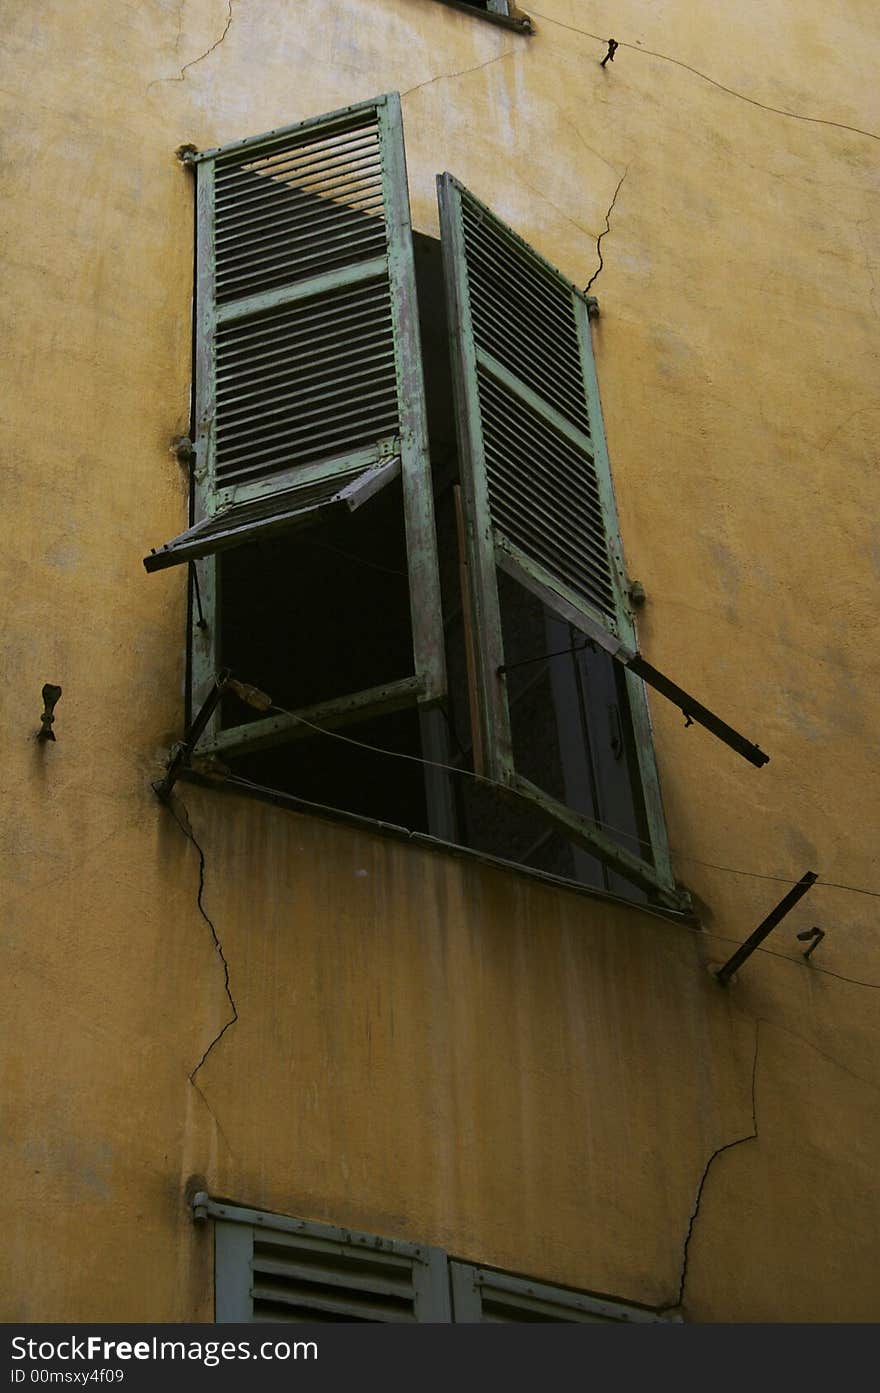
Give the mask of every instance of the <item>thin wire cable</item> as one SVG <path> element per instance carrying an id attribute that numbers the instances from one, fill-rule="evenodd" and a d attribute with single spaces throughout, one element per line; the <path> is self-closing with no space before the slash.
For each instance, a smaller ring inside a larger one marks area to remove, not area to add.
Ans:
<path id="1" fill-rule="evenodd" d="M 684 69 L 722 91 L 757 108 L 791 119 L 813 124 L 821 124 L 854 133 L 880 141 L 880 134 L 835 120 L 805 115 L 769 105 L 729 87 L 679 59 L 626 41 L 619 41 L 618 46 L 642 54 L 655 57 Z M 594 39 L 603 44 L 607 44 L 607 39 L 542 13 L 530 7 L 531 14 L 563 29 Z"/>
<path id="2" fill-rule="evenodd" d="M 303 537 L 301 542 L 335 554 L 355 564 L 380 573 L 406 579 L 408 575 L 408 571 L 391 568 L 355 555 L 329 543 L 320 541 L 312 537 Z"/>
<path id="3" fill-rule="evenodd" d="M 272 710 L 291 717 L 318 733 L 359 748 L 467 777 L 496 791 L 514 795 L 528 803 L 526 796 L 498 782 L 465 767 L 455 766 L 398 751 L 390 750 L 340 733 L 314 723 L 297 713 L 273 703 Z M 669 848 L 679 858 L 707 868 L 735 875 L 793 885 L 801 878 L 770 875 L 708 862 L 687 854 L 674 847 Z M 871 897 L 880 898 L 880 892 L 839 882 L 826 881 L 820 878 L 816 885 L 857 893 Z M 586 819 L 594 826 L 628 838 L 650 848 L 650 843 L 637 835 L 597 819 Z"/>
<path id="4" fill-rule="evenodd" d="M 764 874 L 720 865 L 704 861 L 689 855 L 672 846 L 671 851 L 682 860 L 687 860 L 704 867 L 732 874 L 793 885 L 797 883 L 798 877 L 789 877 Z M 820 877 L 815 885 L 826 888 L 835 888 L 871 897 L 880 898 L 880 892 L 843 883 L 826 881 Z"/>
<path id="5" fill-rule="evenodd" d="M 823 967 L 810 960 L 807 965 L 809 970 L 828 975 L 848 983 L 868 988 L 880 990 L 880 983 L 869 982 L 862 979 L 856 979 Z M 793 957 L 775 950 L 759 946 L 755 951 L 764 953 L 795 965 L 801 965 L 803 955 Z M 705 930 L 708 937 L 714 938 L 721 942 L 739 943 L 739 940 L 726 936 L 717 934 L 710 930 Z"/>
<path id="6" fill-rule="evenodd" d="M 424 766 L 467 777 L 498 792 L 517 797 L 523 802 L 530 803 L 528 797 L 517 790 L 462 766 L 455 766 L 399 751 L 392 750 L 350 737 L 311 722 L 296 712 L 291 711 L 276 704 L 270 710 L 289 716 L 321 734 L 356 747 L 395 758 L 402 759 Z M 596 819 L 585 819 L 596 827 L 615 832 L 650 848 L 650 843 L 634 834 Z"/>

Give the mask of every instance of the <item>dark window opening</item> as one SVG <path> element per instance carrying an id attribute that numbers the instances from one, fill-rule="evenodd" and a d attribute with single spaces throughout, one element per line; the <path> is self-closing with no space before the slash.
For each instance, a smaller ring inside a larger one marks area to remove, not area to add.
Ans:
<path id="1" fill-rule="evenodd" d="M 220 663 L 271 695 L 276 704 L 292 711 L 408 676 L 413 668 L 406 551 L 399 480 L 372 497 L 355 515 L 336 517 L 291 535 L 285 533 L 220 554 L 219 561 Z M 231 695 L 224 703 L 223 726 L 238 725 L 257 715 Z"/>
<path id="2" fill-rule="evenodd" d="M 286 792 L 312 803 L 387 822 L 411 831 L 430 832 L 426 803 L 425 780 L 419 762 L 422 750 L 419 713 L 411 709 L 338 728 L 346 742 L 329 735 L 311 735 L 229 760 L 235 774 L 265 788 Z M 367 745 L 410 755 L 412 760 L 399 760 L 363 747 Z"/>
<path id="3" fill-rule="evenodd" d="M 222 664 L 269 695 L 277 707 L 292 712 L 406 677 L 414 667 L 400 481 L 376 494 L 355 516 L 329 520 L 295 536 L 283 535 L 222 554 L 219 560 L 219 602 Z M 424 781 L 420 766 L 373 753 L 330 736 L 317 735 L 305 726 L 302 737 L 229 759 L 229 767 L 241 778 L 318 803 L 427 832 Z M 405 710 L 343 727 L 347 738 L 420 757 L 419 715 L 415 710 Z M 231 693 L 222 702 L 222 728 L 244 725 L 263 717 Z"/>

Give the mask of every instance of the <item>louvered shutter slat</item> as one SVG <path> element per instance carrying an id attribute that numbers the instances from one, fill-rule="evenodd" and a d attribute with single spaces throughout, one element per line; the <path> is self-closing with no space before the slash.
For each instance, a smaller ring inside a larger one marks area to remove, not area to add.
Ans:
<path id="1" fill-rule="evenodd" d="M 477 451 L 470 450 L 470 468 L 485 470 L 488 517 L 498 539 L 512 543 L 536 577 L 616 635 L 621 581 L 609 544 L 603 483 L 596 466 L 575 291 L 560 275 L 447 175 L 442 185 L 447 226 L 454 220 L 462 267 L 464 331 L 473 339 Z"/>
<path id="2" fill-rule="evenodd" d="M 216 1235 L 217 1321 L 360 1321 L 383 1322 L 449 1321 L 450 1304 L 445 1255 L 437 1249 L 345 1230 L 328 1225 L 264 1215 L 206 1199 L 205 1209 L 218 1219 Z"/>

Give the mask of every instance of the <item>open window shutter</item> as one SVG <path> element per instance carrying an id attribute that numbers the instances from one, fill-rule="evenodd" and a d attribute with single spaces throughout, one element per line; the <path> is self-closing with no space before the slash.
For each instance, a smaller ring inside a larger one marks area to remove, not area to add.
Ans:
<path id="1" fill-rule="evenodd" d="M 426 530 L 424 492 L 430 500 L 413 262 L 399 96 L 391 95 L 195 156 L 198 207 L 196 349 L 195 525 L 144 559 L 148 572 L 205 556 L 263 535 L 312 521 L 330 507 L 353 510 L 404 468 L 408 533 Z"/>
<path id="2" fill-rule="evenodd" d="M 450 1266 L 454 1322 L 458 1323 L 515 1322 L 572 1323 L 661 1323 L 665 1318 L 641 1308 L 459 1262 L 451 1261 Z"/>
<path id="3" fill-rule="evenodd" d="M 450 309 L 454 377 L 463 487 L 468 513 L 472 598 L 486 772 L 554 817 L 564 831 L 650 891 L 672 887 L 646 708 L 637 735 L 642 779 L 652 831 L 653 867 L 624 851 L 598 830 L 517 774 L 513 760 L 496 570 L 500 567 L 639 678 L 649 683 L 758 767 L 769 757 L 640 657 L 630 610 L 593 360 L 587 298 L 448 173 L 438 179 L 444 261 Z"/>
<path id="4" fill-rule="evenodd" d="M 218 1323 L 258 1322 L 450 1322 L 450 1303 L 446 1258 L 442 1251 L 426 1246 L 364 1234 L 327 1225 L 244 1209 L 200 1196 L 197 1217 L 215 1217 L 215 1318 Z"/>

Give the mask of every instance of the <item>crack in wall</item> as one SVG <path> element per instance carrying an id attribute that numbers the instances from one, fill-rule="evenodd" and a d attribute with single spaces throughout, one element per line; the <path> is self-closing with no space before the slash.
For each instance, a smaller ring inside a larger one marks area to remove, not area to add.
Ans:
<path id="1" fill-rule="evenodd" d="M 628 49 L 639 54 L 651 56 L 680 67 L 729 95 L 762 110 L 788 118 L 814 124 L 819 124 L 847 131 L 880 141 L 880 134 L 842 122 L 794 112 L 767 104 L 729 87 L 683 61 L 666 54 L 624 41 L 618 41 L 618 47 Z M 531 15 L 574 33 L 595 39 L 604 46 L 608 44 L 608 39 L 564 22 L 537 11 L 530 5 L 529 10 Z"/>
<path id="2" fill-rule="evenodd" d="M 787 1026 L 771 1020 L 765 1017 L 749 1017 L 757 1024 L 764 1024 L 804 1044 L 815 1053 L 834 1065 L 854 1080 L 874 1091 L 880 1092 L 880 1084 L 873 1081 L 858 1073 L 845 1064 L 837 1057 L 822 1049 L 807 1037 Z"/>
<path id="3" fill-rule="evenodd" d="M 162 83 L 171 82 L 183 82 L 187 71 L 201 62 L 213 53 L 225 40 L 232 24 L 234 16 L 234 0 L 227 0 L 227 16 L 223 30 L 215 42 L 202 53 L 182 66 L 178 75 L 166 78 L 153 79 L 147 86 L 146 91 L 149 92 L 151 88 Z M 183 18 L 184 1 L 180 7 L 178 14 L 178 30 L 175 45 L 175 52 L 179 47 L 181 37 Z"/>
<path id="4" fill-rule="evenodd" d="M 204 907 L 203 898 L 205 883 L 206 857 L 203 850 L 192 830 L 187 810 L 181 800 L 177 799 L 185 814 L 186 822 L 179 817 L 172 804 L 168 804 L 172 817 L 195 848 L 199 857 L 199 883 L 197 897 L 197 905 L 199 912 L 210 928 L 215 950 L 223 966 L 224 972 L 224 989 L 231 1008 L 232 1014 L 208 1045 L 198 1062 L 188 1075 L 189 1081 L 200 1094 L 212 1113 L 204 1094 L 196 1082 L 196 1076 L 229 1028 L 239 1020 L 237 1006 L 231 991 L 229 965 L 220 939 L 214 924 Z"/>
<path id="5" fill-rule="evenodd" d="M 558 215 L 586 236 L 592 239 L 594 235 L 590 229 L 567 213 L 544 192 L 519 174 L 512 176 L 525 188 L 529 189 L 549 207 L 553 209 Z"/>
<path id="6" fill-rule="evenodd" d="M 443 73 L 417 84 L 401 92 L 401 99 L 415 92 L 440 81 L 454 79 L 486 68 L 507 58 L 513 54 L 514 48 L 509 48 L 503 53 L 481 63 L 465 69 L 447 73 Z"/>
<path id="7" fill-rule="evenodd" d="M 603 239 L 610 231 L 610 219 L 623 183 L 629 171 L 630 166 L 628 163 L 619 180 L 606 214 L 604 230 L 598 235 L 596 245 L 599 264 L 584 289 L 584 293 L 588 292 L 604 267 L 604 263 L 601 245 Z"/>
<path id="8" fill-rule="evenodd" d="M 677 1302 L 667 1310 L 681 1309 L 684 1301 L 688 1270 L 689 1250 L 694 1228 L 701 1209 L 703 1194 L 710 1170 L 717 1158 L 725 1152 L 758 1137 L 757 1102 L 757 1079 L 760 1027 L 764 1025 L 777 1030 L 800 1042 L 837 1067 L 851 1078 L 874 1091 L 880 1091 L 880 1086 L 850 1068 L 835 1056 L 823 1050 L 807 1037 L 789 1027 L 762 1016 L 755 1016 L 734 1007 L 742 1018 L 753 1022 L 755 1029 L 755 1041 L 751 1084 L 752 1132 L 718 1147 L 710 1156 L 704 1168 L 697 1190 L 694 1208 L 690 1217 L 684 1243 Z"/>
<path id="9" fill-rule="evenodd" d="M 555 106 L 562 121 L 569 127 L 584 149 L 616 173 L 614 164 L 586 141 L 584 136 L 572 120 L 566 114 L 563 109 L 550 99 L 551 104 Z"/>
<path id="10" fill-rule="evenodd" d="M 867 242 L 862 229 L 873 220 L 869 216 L 855 223 L 856 231 L 863 250 L 865 261 L 865 268 L 872 284 L 869 293 L 869 299 L 873 313 L 880 318 L 880 312 L 875 299 L 877 292 L 877 278 L 873 263 L 871 259 Z"/>
<path id="11" fill-rule="evenodd" d="M 834 427 L 825 440 L 814 447 L 821 452 L 844 430 L 849 423 L 857 417 L 867 412 L 880 410 L 880 400 L 858 408 L 853 411 Z M 875 315 L 878 310 L 874 309 Z"/>
<path id="12" fill-rule="evenodd" d="M 717 1147 L 709 1157 L 702 1173 L 697 1189 L 694 1207 L 689 1220 L 684 1242 L 677 1300 L 674 1306 L 666 1309 L 679 1309 L 683 1306 L 687 1278 L 690 1246 L 695 1226 L 701 1207 L 703 1194 L 711 1168 L 719 1156 L 734 1148 L 758 1137 L 756 1094 L 757 1071 L 758 1067 L 760 1019 L 753 1017 L 755 1025 L 755 1039 L 751 1086 L 751 1098 L 753 1131 L 748 1134 Z"/>
<path id="13" fill-rule="evenodd" d="M 174 45 L 174 50 L 175 54 L 179 52 L 182 37 L 184 13 L 187 0 L 179 0 L 177 12 L 177 30 Z"/>

